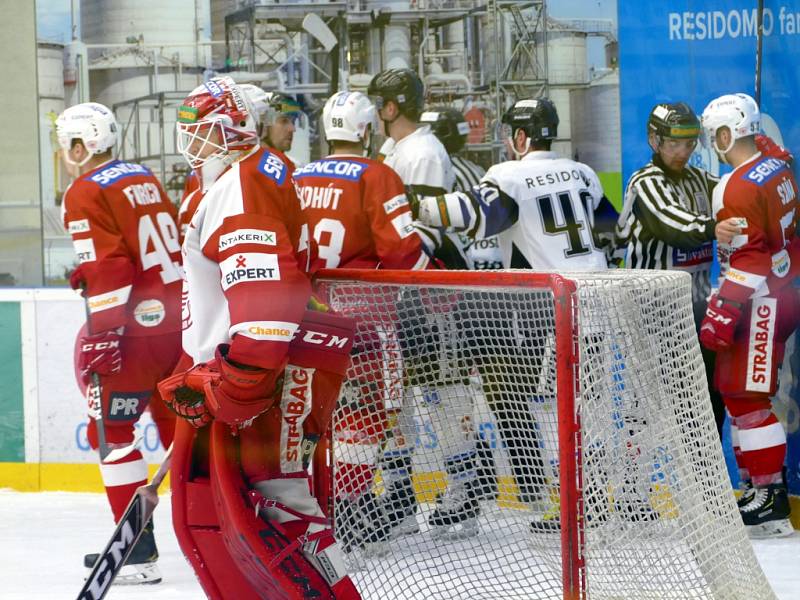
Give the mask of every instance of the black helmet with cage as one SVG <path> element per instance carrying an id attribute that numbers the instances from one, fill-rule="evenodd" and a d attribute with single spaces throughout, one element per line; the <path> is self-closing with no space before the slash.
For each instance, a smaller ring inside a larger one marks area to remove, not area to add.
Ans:
<path id="1" fill-rule="evenodd" d="M 424 112 L 420 118 L 420 122 L 429 124 L 433 133 L 442 143 L 449 154 L 455 154 L 461 150 L 466 143 L 470 128 L 463 114 L 457 109 L 446 107 L 434 107 Z"/>
<path id="2" fill-rule="evenodd" d="M 412 120 L 417 121 L 422 111 L 424 103 L 424 85 L 417 73 L 410 69 L 403 68 L 401 69 L 390 69 L 382 71 L 373 77 L 369 84 L 367 93 L 376 103 L 377 109 L 381 108 L 380 100 L 385 102 L 390 100 L 397 103 L 400 113 Z"/>
<path id="3" fill-rule="evenodd" d="M 521 100 L 516 102 L 502 117 L 502 123 L 510 127 L 510 133 L 512 137 L 521 128 L 533 143 L 556 139 L 559 120 L 555 105 L 549 98 L 543 98 Z"/>

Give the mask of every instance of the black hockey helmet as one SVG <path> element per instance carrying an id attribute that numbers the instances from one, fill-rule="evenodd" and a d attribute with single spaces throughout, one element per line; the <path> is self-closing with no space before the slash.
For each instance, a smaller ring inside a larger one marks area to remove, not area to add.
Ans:
<path id="1" fill-rule="evenodd" d="M 445 107 L 436 107 L 426 111 L 420 116 L 420 122 L 429 124 L 433 133 L 442 143 L 449 154 L 454 154 L 460 151 L 465 145 L 470 129 L 469 125 L 466 121 L 464 116 L 460 111 L 453 108 Z"/>
<path id="2" fill-rule="evenodd" d="M 555 105 L 550 99 L 542 97 L 534 99 L 519 100 L 502 116 L 502 124 L 510 126 L 512 136 L 521 128 L 533 142 L 556 139 L 559 120 Z"/>
<path id="3" fill-rule="evenodd" d="M 401 69 L 390 69 L 382 71 L 373 77 L 368 87 L 367 94 L 374 99 L 391 100 L 397 103 L 401 113 L 410 119 L 415 120 L 420 116 L 424 102 L 424 85 L 417 73 L 410 69 L 403 68 Z"/>
<path id="4" fill-rule="evenodd" d="M 647 127 L 648 134 L 653 133 L 660 138 L 696 139 L 700 136 L 702 129 L 700 121 L 689 105 L 683 102 L 677 103 L 659 103 L 652 109 L 648 118 Z"/>

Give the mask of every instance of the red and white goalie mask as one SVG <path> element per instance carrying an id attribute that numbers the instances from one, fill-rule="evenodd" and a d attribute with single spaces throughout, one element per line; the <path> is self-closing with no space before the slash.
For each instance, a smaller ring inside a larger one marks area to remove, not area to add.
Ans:
<path id="1" fill-rule="evenodd" d="M 177 133 L 177 147 L 191 168 L 200 172 L 204 187 L 216 178 L 229 165 L 258 144 L 257 121 L 254 109 L 239 86 L 229 76 L 212 79 L 197 88 L 185 99 L 178 112 Z"/>

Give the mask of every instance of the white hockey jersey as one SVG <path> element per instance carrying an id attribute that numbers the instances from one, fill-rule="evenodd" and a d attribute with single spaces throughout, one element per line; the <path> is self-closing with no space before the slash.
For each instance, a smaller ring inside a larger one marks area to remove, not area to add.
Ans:
<path id="1" fill-rule="evenodd" d="M 438 188 L 446 192 L 452 191 L 455 181 L 455 176 L 450 158 L 442 144 L 431 131 L 430 126 L 426 125 L 420 127 L 409 135 L 393 144 L 389 143 L 385 144 L 383 150 L 387 152 L 383 162 L 395 171 L 406 186 L 423 186 L 429 188 Z"/>
<path id="2" fill-rule="evenodd" d="M 498 234 L 505 268 L 530 268 L 538 270 L 605 270 L 607 266 L 604 252 L 596 247 L 594 233 L 594 214 L 604 197 L 600 182 L 593 170 L 585 165 L 546 151 L 534 151 L 517 161 L 508 161 L 491 167 L 481 181 L 481 185 L 467 193 L 446 194 L 444 207 L 434 198 L 424 198 L 420 206 L 421 222 L 451 231 L 463 231 L 472 238 L 483 239 Z"/>

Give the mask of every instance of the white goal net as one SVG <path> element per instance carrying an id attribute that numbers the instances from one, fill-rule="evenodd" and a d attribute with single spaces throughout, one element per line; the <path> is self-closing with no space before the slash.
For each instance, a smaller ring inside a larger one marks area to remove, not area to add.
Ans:
<path id="1" fill-rule="evenodd" d="M 315 484 L 330 512 L 353 579 L 365 599 L 528 599 L 675 599 L 759 600 L 773 598 L 741 523 L 716 432 L 692 315 L 689 276 L 672 272 L 620 272 L 555 275 L 515 271 L 493 272 L 326 272 L 318 283 L 333 308 L 358 319 L 353 361 L 334 419 L 328 453 L 324 443 L 315 463 Z"/>

